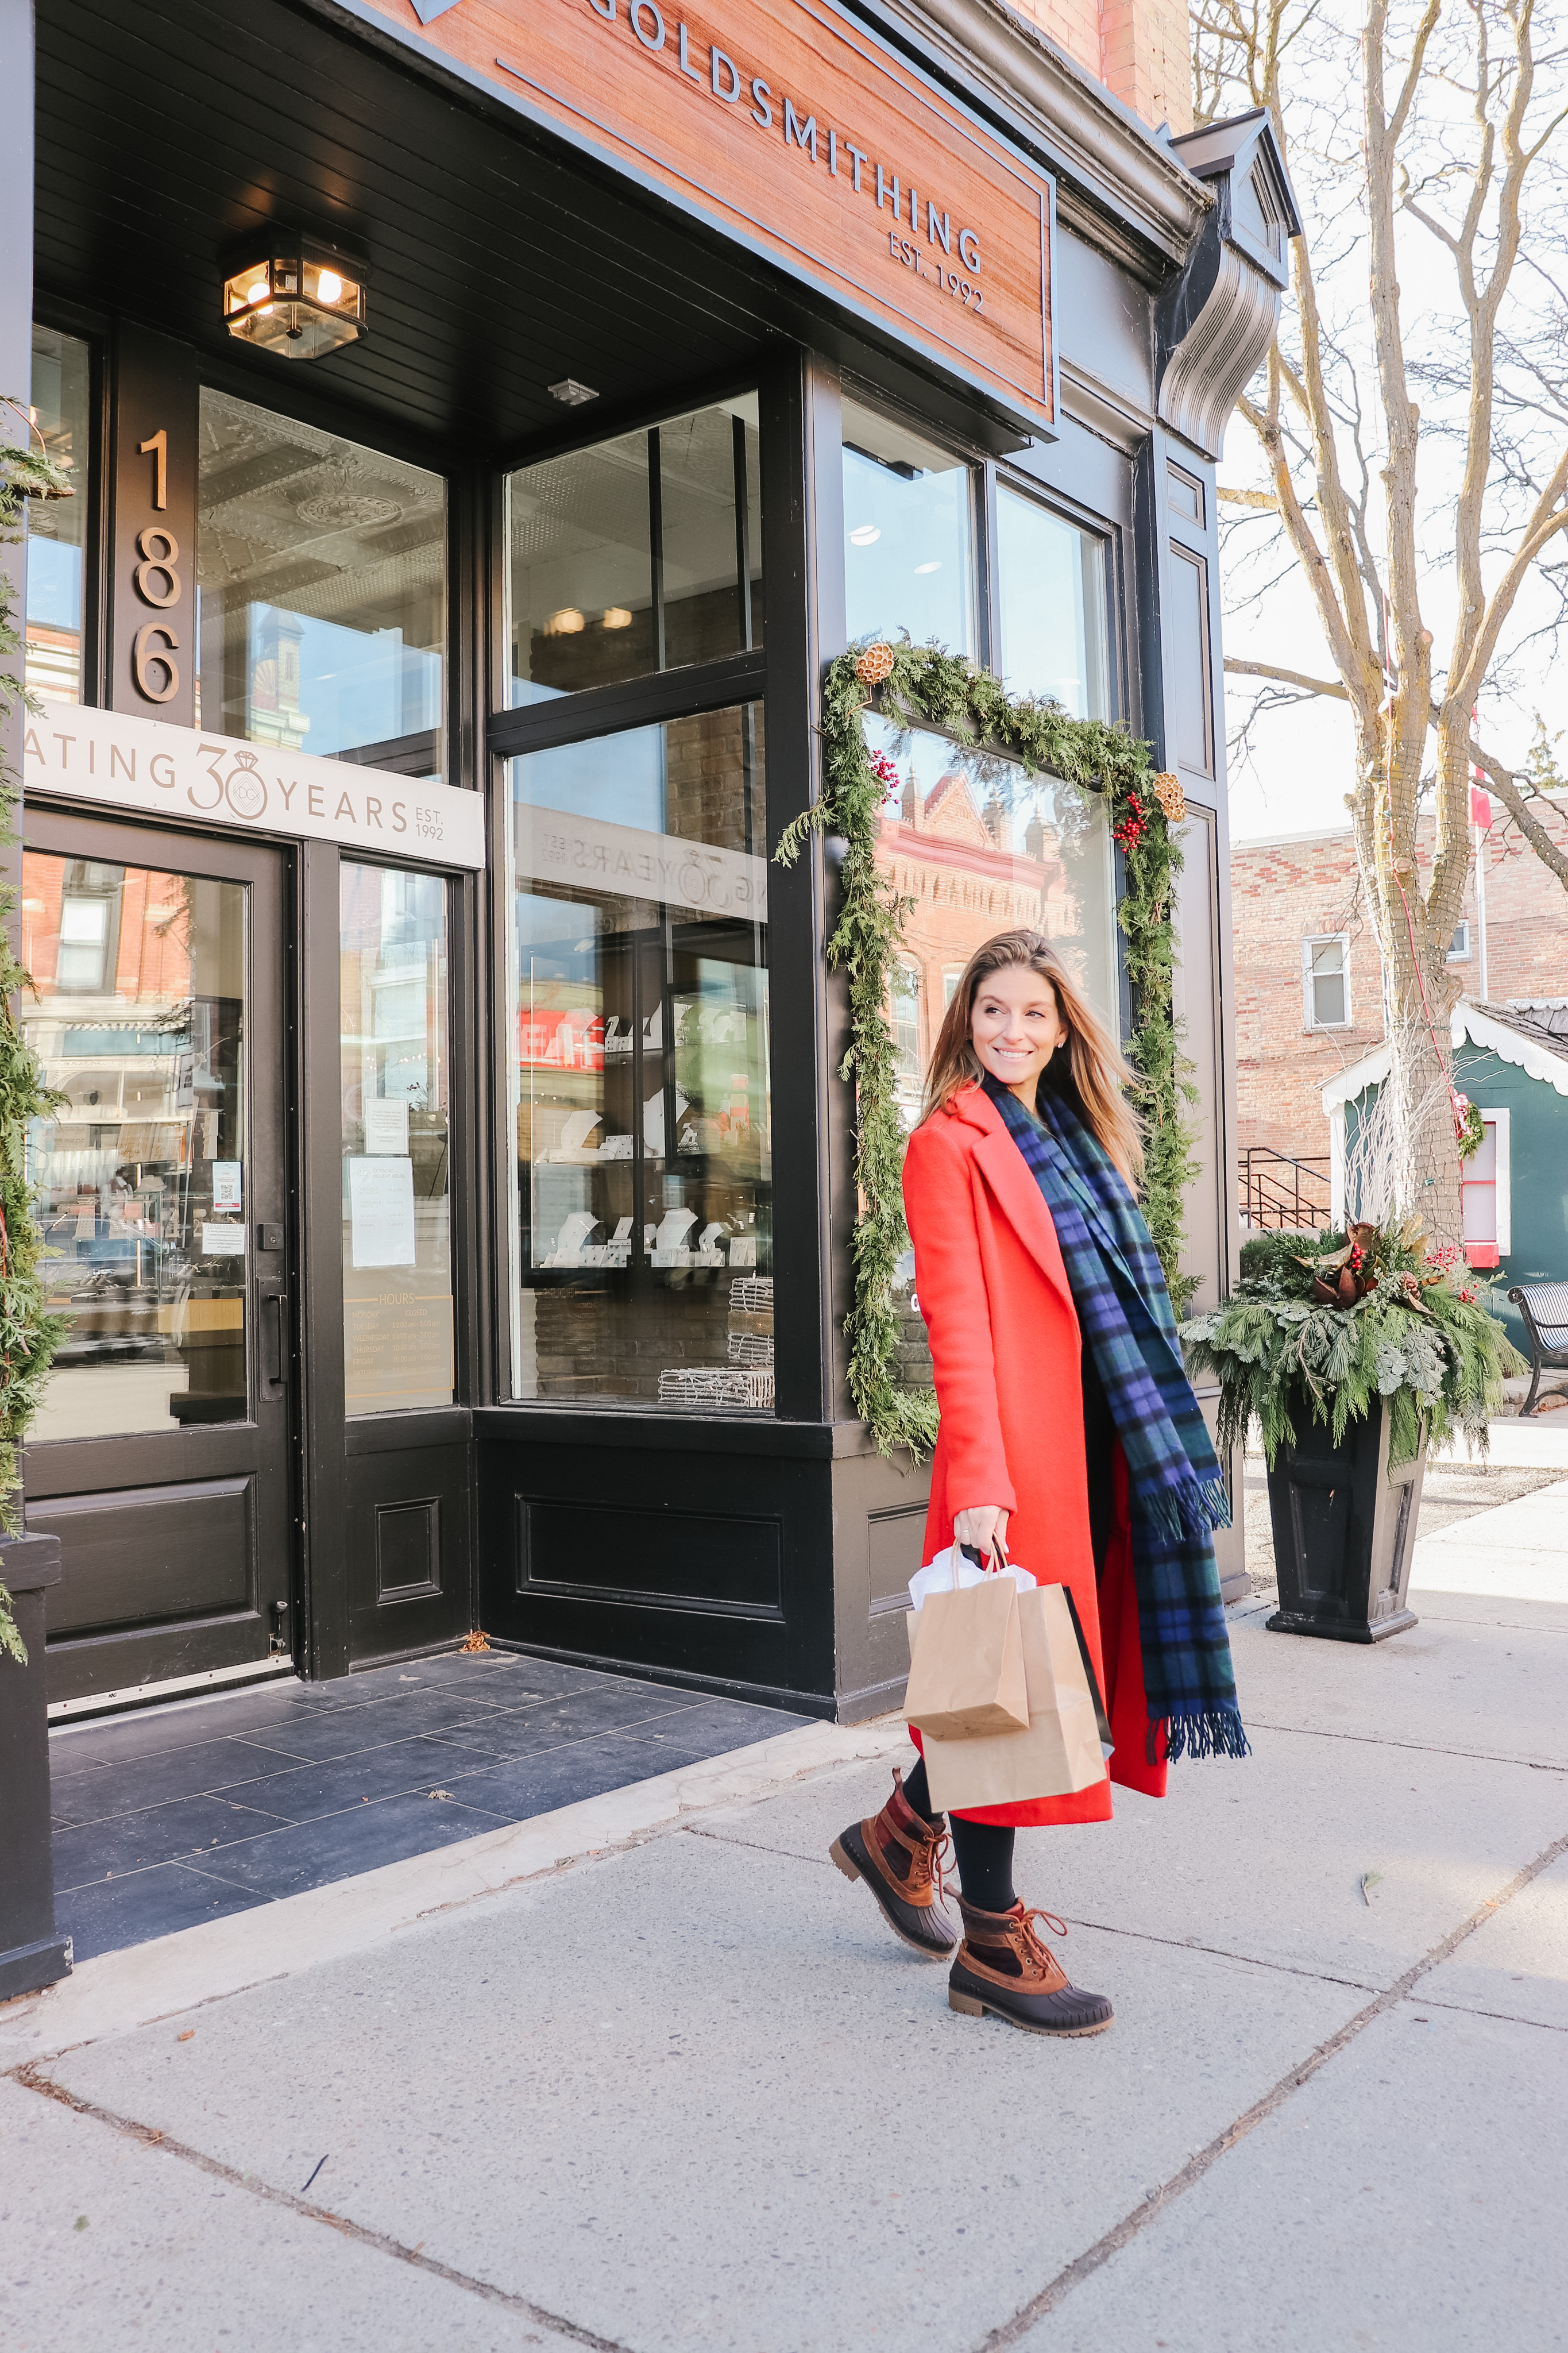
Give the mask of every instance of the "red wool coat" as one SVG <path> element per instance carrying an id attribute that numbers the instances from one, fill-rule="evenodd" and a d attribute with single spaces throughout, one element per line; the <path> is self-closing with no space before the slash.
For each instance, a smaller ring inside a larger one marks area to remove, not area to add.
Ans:
<path id="1" fill-rule="evenodd" d="M 1116 1449 L 1116 1524 L 1098 1593 L 1091 1543 L 1084 1445 L 1079 1326 L 1052 1219 L 1035 1177 L 984 1090 L 972 1085 L 914 1132 L 908 1145 L 902 1189 L 916 1260 L 916 1292 L 930 1336 L 940 1415 L 923 1557 L 928 1562 L 952 1541 L 954 1513 L 983 1504 L 1006 1507 L 1008 1556 L 1044 1583 L 1068 1584 L 1100 1673 L 1115 1745 L 1108 1778 L 1079 1793 L 975 1810 L 969 1818 L 1005 1825 L 1084 1822 L 1110 1818 L 1111 1779 L 1157 1797 L 1165 1793 L 1166 1766 L 1146 1761 L 1148 1722 L 1128 1523 L 1125 1463 Z"/>

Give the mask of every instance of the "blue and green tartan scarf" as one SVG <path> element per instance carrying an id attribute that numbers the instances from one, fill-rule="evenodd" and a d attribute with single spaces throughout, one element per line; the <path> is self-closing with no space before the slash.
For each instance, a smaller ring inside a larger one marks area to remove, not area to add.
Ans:
<path id="1" fill-rule="evenodd" d="M 1104 1387 L 1128 1468 L 1131 1542 L 1144 1680 L 1150 1715 L 1149 1757 L 1153 1762 L 1163 1725 L 1170 1757 L 1249 1754 L 1238 1708 L 1211 1532 L 1230 1523 L 1229 1503 L 1223 1475 L 1185 1370 L 1165 1280 L 1146 1223 L 1124 1179 L 1071 1103 L 1042 1080 L 1034 1117 L 1007 1088 L 988 1074 L 983 1084 L 1039 1187 L 1052 1219 L 1080 1324 Z"/>

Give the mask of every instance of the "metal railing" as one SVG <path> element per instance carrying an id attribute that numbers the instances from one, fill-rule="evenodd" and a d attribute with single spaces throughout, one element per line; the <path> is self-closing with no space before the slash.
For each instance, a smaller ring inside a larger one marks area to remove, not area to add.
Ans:
<path id="1" fill-rule="evenodd" d="M 1291 1157 L 1266 1146 L 1247 1147 L 1238 1158 L 1240 1205 L 1244 1225 L 1254 1229 L 1317 1228 L 1330 1224 L 1331 1188 L 1328 1157 Z"/>

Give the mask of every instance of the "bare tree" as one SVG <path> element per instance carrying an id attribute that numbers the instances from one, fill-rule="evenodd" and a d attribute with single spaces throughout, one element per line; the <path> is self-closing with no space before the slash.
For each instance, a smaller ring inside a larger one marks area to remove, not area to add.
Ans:
<path id="1" fill-rule="evenodd" d="M 1536 851 L 1568 887 L 1568 845 L 1555 839 L 1555 805 L 1477 739 L 1477 707 L 1498 708 L 1539 659 L 1542 587 L 1563 598 L 1551 559 L 1568 523 L 1568 315 L 1552 153 L 1565 113 L 1550 97 L 1561 60 L 1543 52 L 1532 0 L 1361 0 L 1362 23 L 1329 19 L 1322 0 L 1198 0 L 1194 14 L 1195 106 L 1200 122 L 1246 103 L 1270 108 L 1305 206 L 1317 254 L 1295 240 L 1291 297 L 1263 372 L 1241 408 L 1267 461 L 1268 491 L 1220 494 L 1237 514 L 1226 536 L 1258 569 L 1285 553 L 1309 585 L 1332 664 L 1326 679 L 1284 662 L 1227 660 L 1270 701 L 1327 695 L 1350 705 L 1356 755 L 1349 806 L 1366 902 L 1382 954 L 1391 1059 L 1387 1123 L 1395 1207 L 1420 1211 L 1435 1236 L 1458 1240 L 1459 1201 L 1447 1019 L 1459 987 L 1445 956 L 1461 910 L 1470 853 L 1468 785 L 1479 766 Z M 1406 306 L 1398 273 L 1424 236 L 1452 294 L 1451 318 L 1434 320 L 1431 300 Z M 1417 823 L 1432 817 L 1433 854 L 1425 887 L 1417 865 Z M 1438 649 L 1425 612 L 1439 613 L 1448 641 Z"/>

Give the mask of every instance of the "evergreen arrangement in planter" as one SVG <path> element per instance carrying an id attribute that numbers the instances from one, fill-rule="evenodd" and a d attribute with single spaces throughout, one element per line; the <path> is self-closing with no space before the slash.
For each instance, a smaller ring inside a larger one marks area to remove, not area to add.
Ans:
<path id="1" fill-rule="evenodd" d="M 1258 1421 L 1266 1461 L 1271 1468 L 1281 1442 L 1294 1445 L 1312 1424 L 1327 1424 L 1337 1448 L 1352 1424 L 1367 1419 L 1384 1399 L 1391 1416 L 1390 1464 L 1412 1461 L 1426 1443 L 1442 1444 L 1458 1430 L 1484 1452 L 1489 1415 L 1503 1401 L 1503 1379 L 1524 1366 L 1487 1302 L 1487 1288 L 1450 1246 L 1430 1248 L 1419 1219 L 1309 1235 L 1258 1234 L 1242 1247 L 1240 1280 L 1226 1303 L 1180 1327 L 1191 1370 L 1214 1375 L 1221 1392 L 1217 1440 L 1221 1456 Z"/>
<path id="2" fill-rule="evenodd" d="M 1521 1364 L 1487 1301 L 1487 1290 L 1451 1247 L 1429 1247 L 1421 1221 L 1413 1219 L 1316 1235 L 1261 1234 L 1243 1246 L 1240 1281 L 1225 1305 L 1182 1326 L 1191 1370 L 1214 1375 L 1220 1386 L 1217 1440 L 1222 1451 L 1244 1440 L 1252 1419 L 1258 1422 L 1268 1470 L 1280 1607 L 1268 1623 L 1276 1630 L 1370 1643 L 1417 1622 L 1406 1603 L 1426 1449 L 1460 1431 L 1484 1453 L 1489 1415 L 1502 1401 L 1504 1377 Z"/>

